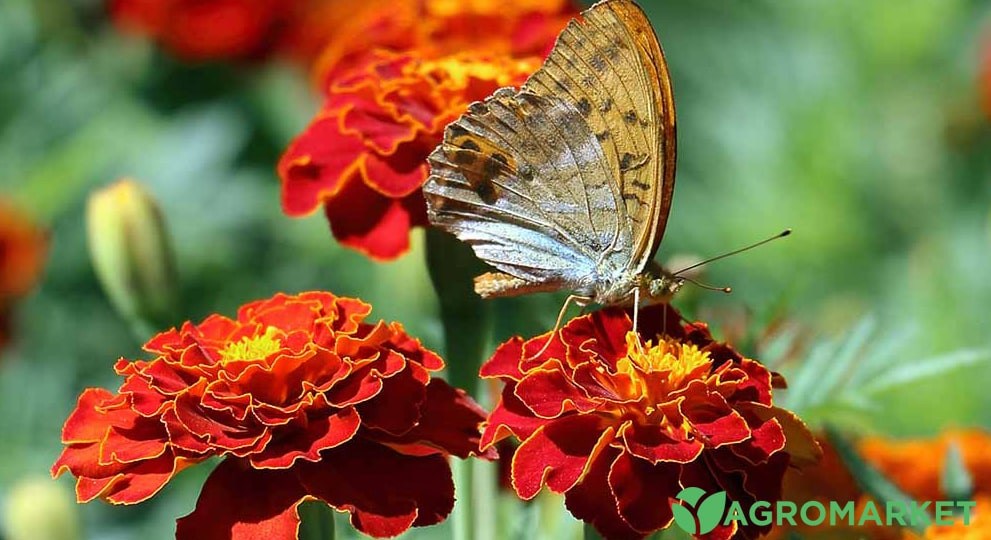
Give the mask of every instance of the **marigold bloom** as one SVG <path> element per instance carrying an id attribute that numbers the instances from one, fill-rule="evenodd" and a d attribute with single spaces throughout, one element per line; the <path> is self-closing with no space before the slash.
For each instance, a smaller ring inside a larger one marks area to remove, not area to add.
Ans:
<path id="1" fill-rule="evenodd" d="M 900 489 L 916 501 L 932 501 L 949 500 L 949 494 L 944 493 L 942 487 L 943 468 L 951 445 L 956 445 L 960 452 L 963 464 L 972 479 L 975 495 L 985 514 L 991 512 L 986 506 L 991 495 L 991 436 L 982 430 L 950 430 L 935 438 L 897 441 L 881 437 L 864 438 L 857 445 L 864 460 L 874 466 Z M 857 501 L 861 505 L 871 499 L 856 485 L 853 477 L 826 441 L 820 441 L 825 456 L 817 465 L 806 468 L 799 474 L 788 473 L 785 479 L 784 498 L 799 505 L 812 500 L 827 503 L 831 501 Z M 891 527 L 866 526 L 862 527 L 819 526 L 777 527 L 769 538 L 786 538 L 792 529 L 809 538 L 836 538 L 842 533 L 854 538 L 867 536 L 879 540 L 907 538 L 919 538 L 910 532 Z M 978 519 L 968 527 L 956 526 L 932 526 L 927 532 L 925 538 L 944 538 L 938 534 L 953 535 L 967 530 L 974 534 L 973 538 L 984 538 L 986 534 L 977 525 Z M 965 536 L 946 536 L 946 538 L 969 538 Z"/>
<path id="2" fill-rule="evenodd" d="M 953 525 L 938 525 L 934 524 L 927 527 L 922 538 L 926 540 L 985 540 L 991 537 L 991 498 L 984 496 L 976 497 L 976 506 L 972 509 L 969 523 L 965 523 L 962 516 L 955 519 Z M 909 531 L 905 531 L 903 540 L 918 540 L 919 536 Z"/>
<path id="3" fill-rule="evenodd" d="M 545 486 L 565 496 L 567 507 L 576 517 L 595 526 L 606 538 L 641 538 L 672 523 L 670 501 L 685 487 L 698 487 L 709 493 L 723 490 L 746 509 L 756 500 L 778 501 L 786 468 L 815 460 L 820 450 L 804 425 L 794 414 L 773 406 L 772 389 L 784 383 L 755 360 L 744 358 L 729 346 L 714 341 L 704 323 L 679 324 L 680 314 L 666 306 L 654 306 L 640 312 L 640 332 L 646 342 L 631 332 L 631 318 L 621 309 L 611 308 L 572 320 L 558 333 L 524 341 L 517 337 L 503 344 L 481 370 L 482 377 L 500 379 L 506 384 L 499 403 L 489 416 L 482 435 L 483 450 L 510 435 L 522 440 L 511 465 L 516 494 L 528 501 Z M 717 528 L 711 538 L 728 538 L 736 533 L 735 525 Z M 545 352 L 533 359 L 549 338 L 553 340 Z"/>
<path id="4" fill-rule="evenodd" d="M 57 476 L 67 470 L 77 477 L 77 497 L 82 503 L 99 497 L 118 504 L 138 503 L 151 497 L 181 469 L 215 455 L 226 458 L 207 480 L 194 512 L 178 521 L 177 539 L 242 537 L 276 539 L 295 539 L 299 519 L 295 508 L 306 498 L 315 498 L 350 514 L 356 529 L 375 537 L 394 536 L 411 527 L 442 522 L 453 506 L 453 483 L 446 455 L 470 456 L 478 449 L 478 425 L 485 413 L 462 392 L 429 375 L 444 366 L 441 359 L 405 333 L 399 323 L 364 323 L 371 307 L 360 301 L 314 291 L 292 296 L 281 295 L 242 306 L 235 320 L 214 314 L 199 324 L 188 323 L 154 337 L 144 347 L 155 358 L 145 361 L 120 360 L 114 368 L 125 379 L 117 394 L 101 389 L 87 389 L 62 430 L 65 449 L 51 471 Z"/>
<path id="5" fill-rule="evenodd" d="M 0 199 L 0 346 L 7 342 L 8 336 L 8 329 L 10 313 L 16 301 L 31 291 L 36 284 L 43 269 L 47 252 L 47 234 L 12 204 L 8 201 Z"/>
<path id="6" fill-rule="evenodd" d="M 944 500 L 949 495 L 942 492 L 941 482 L 947 454 L 952 444 L 956 445 L 961 454 L 963 464 L 972 478 L 975 492 L 991 496 L 991 435 L 981 430 L 950 430 L 932 439 L 894 440 L 877 437 L 868 438 L 861 441 L 859 447 L 864 459 L 877 468 L 907 494 L 918 500 Z"/>
<path id="7" fill-rule="evenodd" d="M 410 228 L 428 223 L 420 188 L 428 175 L 427 156 L 441 141 L 444 127 L 463 113 L 471 102 L 483 99 L 500 87 L 521 84 L 540 64 L 558 32 L 574 12 L 568 1 L 558 0 L 551 9 L 503 2 L 497 10 L 491 1 L 455 3 L 437 0 L 398 3 L 369 0 L 337 31 L 322 55 L 314 74 L 326 95 L 323 109 L 289 147 L 277 167 L 282 183 L 282 207 L 289 216 L 304 216 L 323 208 L 336 239 L 378 260 L 394 259 L 408 250 Z"/>

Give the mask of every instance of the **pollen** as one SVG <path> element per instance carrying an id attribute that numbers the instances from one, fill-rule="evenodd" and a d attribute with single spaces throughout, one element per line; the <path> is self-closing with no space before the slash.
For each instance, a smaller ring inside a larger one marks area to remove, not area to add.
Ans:
<path id="1" fill-rule="evenodd" d="M 221 362 L 261 360 L 278 351 L 282 345 L 277 336 L 279 330 L 273 327 L 268 327 L 264 334 L 259 335 L 252 337 L 244 337 L 239 341 L 228 344 L 225 348 L 220 351 L 221 357 Z"/>
<path id="2" fill-rule="evenodd" d="M 653 341 L 641 342 L 637 334 L 630 332 L 626 335 L 627 355 L 617 363 L 617 371 L 630 377 L 633 382 L 632 393 L 657 403 L 665 401 L 668 394 L 684 387 L 692 381 L 704 379 L 711 372 L 712 360 L 708 352 L 701 351 L 697 346 L 669 339 L 660 338 L 655 345 Z"/>

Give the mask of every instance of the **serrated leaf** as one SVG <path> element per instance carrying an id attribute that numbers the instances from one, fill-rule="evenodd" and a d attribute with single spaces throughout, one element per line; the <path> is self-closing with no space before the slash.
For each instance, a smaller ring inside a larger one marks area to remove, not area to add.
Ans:
<path id="1" fill-rule="evenodd" d="M 942 492 L 952 501 L 966 501 L 972 499 L 974 488 L 973 477 L 967 468 L 958 444 L 954 441 L 949 446 L 944 458 L 942 474 L 940 479 Z"/>
<path id="2" fill-rule="evenodd" d="M 808 356 L 788 378 L 789 382 L 789 388 L 782 402 L 785 407 L 796 412 L 801 413 L 803 409 L 813 404 L 810 398 L 814 387 L 817 383 L 818 374 L 826 368 L 836 349 L 836 344 L 829 342 L 822 342 L 815 345 Z"/>
<path id="3" fill-rule="evenodd" d="M 854 369 L 856 360 L 861 357 L 867 343 L 875 332 L 876 323 L 873 317 L 865 317 L 857 324 L 842 343 L 828 364 L 816 374 L 816 383 L 810 390 L 811 394 L 809 398 L 810 402 L 815 403 L 822 402 L 835 393 Z"/>
<path id="4" fill-rule="evenodd" d="M 927 359 L 900 364 L 887 371 L 873 383 L 862 387 L 861 391 L 868 393 L 877 393 L 917 382 L 923 379 L 939 376 L 953 370 L 976 365 L 985 362 L 991 361 L 991 352 L 981 349 L 975 350 L 971 349 L 953 352 Z"/>
<path id="5" fill-rule="evenodd" d="M 675 523 L 683 530 L 691 534 L 695 534 L 698 532 L 696 527 L 697 523 L 696 519 L 692 512 L 680 504 L 673 504 L 671 508 L 674 518 Z"/>
<path id="6" fill-rule="evenodd" d="M 863 459 L 851 443 L 832 426 L 826 425 L 824 429 L 829 441 L 846 467 L 862 490 L 877 501 L 892 502 L 900 502 L 906 505 L 915 501 L 906 494 L 877 469 Z M 909 527 L 921 536 L 925 530 L 925 524 L 913 523 Z"/>

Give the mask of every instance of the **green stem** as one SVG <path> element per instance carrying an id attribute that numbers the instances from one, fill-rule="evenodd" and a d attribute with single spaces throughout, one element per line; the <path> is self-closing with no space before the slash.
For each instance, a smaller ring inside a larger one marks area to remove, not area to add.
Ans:
<path id="1" fill-rule="evenodd" d="M 602 540 L 602 536 L 595 529 L 591 524 L 585 523 L 583 525 L 583 540 Z"/>
<path id="2" fill-rule="evenodd" d="M 445 351 L 447 363 L 448 381 L 454 386 L 464 389 L 474 396 L 478 396 L 478 371 L 486 354 L 491 328 L 491 307 L 474 292 L 474 277 L 484 272 L 484 266 L 474 255 L 470 248 L 453 237 L 436 229 L 427 229 L 426 250 L 428 270 L 439 301 L 440 314 L 444 329 Z"/>
<path id="3" fill-rule="evenodd" d="M 335 540 L 336 535 L 335 520 L 334 522 L 335 512 L 331 507 L 322 501 L 308 501 L 299 506 L 299 511 L 301 522 L 298 538 L 300 540 Z"/>
<path id="4" fill-rule="evenodd" d="M 481 401 L 478 371 L 487 353 L 492 325 L 491 307 L 474 292 L 473 278 L 484 271 L 483 265 L 474 255 L 470 248 L 453 237 L 436 229 L 428 229 L 426 233 L 426 260 L 430 276 L 439 301 L 440 315 L 444 330 L 445 357 L 447 364 L 447 379 L 450 384 L 467 392 Z M 490 518 L 497 500 L 494 482 L 487 482 L 483 476 L 477 477 L 471 462 L 455 462 L 453 468 L 458 498 L 451 520 L 454 540 L 484 540 L 495 538 L 495 525 Z"/>

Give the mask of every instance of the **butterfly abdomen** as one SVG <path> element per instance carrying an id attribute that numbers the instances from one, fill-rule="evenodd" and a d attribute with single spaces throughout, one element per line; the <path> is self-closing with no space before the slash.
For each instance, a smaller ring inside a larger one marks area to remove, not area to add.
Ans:
<path id="1" fill-rule="evenodd" d="M 559 289 L 561 284 L 549 283 L 537 283 L 529 281 L 507 274 L 499 272 L 489 272 L 476 277 L 474 281 L 475 292 L 483 298 L 510 297 L 539 292 L 551 292 Z"/>

